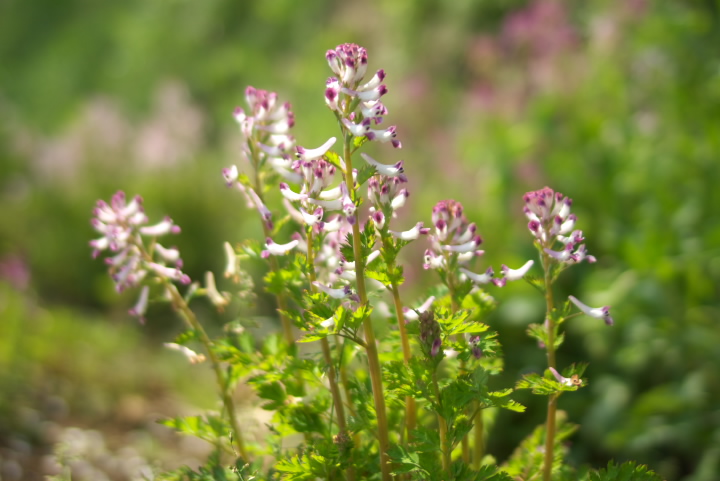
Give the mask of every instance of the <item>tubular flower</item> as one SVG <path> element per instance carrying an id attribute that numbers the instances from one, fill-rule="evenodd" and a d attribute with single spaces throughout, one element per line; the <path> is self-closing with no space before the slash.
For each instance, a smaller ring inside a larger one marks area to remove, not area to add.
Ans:
<path id="1" fill-rule="evenodd" d="M 265 250 L 262 251 L 261 255 L 263 258 L 267 258 L 271 255 L 279 256 L 287 254 L 291 250 L 297 246 L 299 242 L 298 240 L 293 240 L 285 244 L 278 244 L 274 242 L 271 238 L 266 238 Z"/>
<path id="2" fill-rule="evenodd" d="M 596 261 L 595 257 L 588 255 L 585 245 L 580 243 L 585 241 L 581 230 L 573 230 L 577 217 L 569 212 L 573 201 L 564 195 L 546 187 L 540 190 L 526 193 L 524 197 L 525 205 L 523 210 L 529 221 L 528 228 L 537 241 L 543 252 L 559 263 L 568 264 L 574 264 L 586 260 L 591 263 Z M 556 243 L 561 245 L 560 250 L 552 250 Z"/>
<path id="3" fill-rule="evenodd" d="M 549 369 L 553 375 L 559 383 L 565 386 L 581 386 L 583 382 L 577 375 L 574 375 L 570 378 L 563 377 L 555 368 L 551 367 Z"/>
<path id="4" fill-rule="evenodd" d="M 534 260 L 528 260 L 525 264 L 518 269 L 511 269 L 507 266 L 503 264 L 501 267 L 501 277 L 497 279 L 493 279 L 493 283 L 499 287 L 503 287 L 509 281 L 513 281 L 521 279 L 525 276 L 534 263 Z"/>
<path id="5" fill-rule="evenodd" d="M 419 319 L 419 315 L 428 310 L 432 304 L 435 300 L 435 296 L 430 296 L 423 304 L 416 309 L 412 309 L 407 307 L 403 307 L 404 318 L 406 323 L 412 321 Z"/>
<path id="6" fill-rule="evenodd" d="M 606 324 L 611 326 L 615 323 L 609 312 L 610 306 L 605 306 L 597 308 L 592 308 L 586 305 L 573 296 L 569 296 L 570 301 L 574 304 L 585 314 L 591 317 L 604 320 Z"/>
<path id="7" fill-rule="evenodd" d="M 382 142 L 390 141 L 395 148 L 401 148 L 401 142 L 396 139 L 396 128 L 392 126 L 385 129 L 372 129 L 373 125 L 377 126 L 383 122 L 383 117 L 389 112 L 379 99 L 389 91 L 383 83 L 385 76 L 384 70 L 378 70 L 370 79 L 365 80 L 368 62 L 368 57 L 366 49 L 355 44 L 346 43 L 326 52 L 326 57 L 329 66 L 335 75 L 327 80 L 325 91 L 325 100 L 328 107 L 342 117 L 342 122 L 346 129 L 355 137 L 361 137 L 365 136 L 370 140 L 376 140 Z M 352 104 L 354 111 L 349 110 Z"/>
<path id="8" fill-rule="evenodd" d="M 118 292 L 138 286 L 145 277 L 152 275 L 168 280 L 177 281 L 187 285 L 191 282 L 190 278 L 180 270 L 182 262 L 178 249 L 165 247 L 154 239 L 159 236 L 179 233 L 180 229 L 168 216 L 155 225 L 147 225 L 148 219 L 143 210 L 141 196 L 136 196 L 128 202 L 123 191 L 118 191 L 112 198 L 109 204 L 100 200 L 93 211 L 92 227 L 103 236 L 88 243 L 93 249 L 93 257 L 98 257 L 102 251 L 110 251 L 113 255 L 105 259 L 109 272 Z M 149 289 L 143 288 L 137 303 L 130 311 L 131 315 L 138 316 L 142 321 L 148 303 Z M 146 248 L 144 242 L 145 237 L 151 238 L 151 248 Z"/>
<path id="9" fill-rule="evenodd" d="M 402 240 L 409 241 L 417 239 L 421 235 L 426 235 L 431 230 L 428 228 L 424 228 L 422 222 L 418 222 L 414 227 L 408 230 L 400 232 L 393 231 L 389 231 L 393 236 L 397 238 Z"/>

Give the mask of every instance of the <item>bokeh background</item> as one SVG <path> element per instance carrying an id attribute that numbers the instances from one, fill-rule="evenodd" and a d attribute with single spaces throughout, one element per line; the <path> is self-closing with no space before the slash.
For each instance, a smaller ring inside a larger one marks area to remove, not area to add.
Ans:
<path id="1" fill-rule="evenodd" d="M 384 2 L 182 0 L 105 2 L 82 0 L 6 0 L 0 4 L 0 477 L 4 480 L 37 479 L 58 469 L 51 454 L 56 442 L 85 459 L 71 459 L 76 479 L 132 479 L 140 472 L 201 458 L 204 447 L 171 436 L 154 422 L 157 417 L 212 407 L 214 391 L 206 366 L 192 366 L 160 346 L 181 328 L 161 305 L 141 327 L 126 315 L 134 294 L 116 296 L 101 263 L 90 259 L 90 212 L 97 198 L 108 199 L 117 189 L 143 194 L 151 219 L 169 213 L 184 230 L 175 240 L 193 279 L 223 267 L 222 242 L 261 237 L 258 221 L 236 192 L 224 188 L 220 168 L 239 161 L 238 134 L 231 113 L 248 85 L 275 91 L 294 105 L 298 144 L 316 147 L 337 130 L 321 96 L 329 75 L 324 51 L 346 41 L 368 48 L 371 69 L 386 69 L 388 121 L 397 125 L 404 149 L 372 145 L 370 153 L 385 164 L 404 159 L 412 193 L 401 222 L 429 221 L 432 205 L 446 197 L 461 201 L 484 237 L 487 264 L 517 266 L 534 254 L 521 210 L 523 193 L 549 185 L 574 199 L 573 209 L 598 264 L 577 266 L 562 275 L 557 296 L 573 294 L 592 305 L 612 305 L 616 324 L 612 329 L 589 317 L 571 320 L 558 364 L 587 361 L 590 386 L 560 401 L 579 428 L 571 444 L 572 463 L 602 466 L 610 459 L 646 462 L 668 480 L 709 481 L 720 479 L 720 80 L 720 3 L 716 0 L 651 1 L 471 0 L 399 0 Z M 501 305 L 489 321 L 500 333 L 508 360 L 502 386 L 512 385 L 523 372 L 542 370 L 544 355 L 525 334 L 527 323 L 541 321 L 544 305 L 532 288 L 516 283 L 494 293 Z M 490 450 L 500 461 L 545 415 L 542 400 L 519 394 L 529 413 L 500 415 L 491 434 Z M 406 299 L 419 299 L 436 278 L 421 269 L 422 244 L 408 249 Z M 257 314 L 272 323 L 272 306 L 260 295 Z M 199 303 L 215 326 L 224 320 Z"/>

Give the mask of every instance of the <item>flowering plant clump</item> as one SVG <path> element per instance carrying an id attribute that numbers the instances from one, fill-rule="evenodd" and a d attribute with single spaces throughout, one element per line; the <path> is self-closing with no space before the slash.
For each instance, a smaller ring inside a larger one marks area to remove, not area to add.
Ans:
<path id="1" fill-rule="evenodd" d="M 263 228 L 263 238 L 223 246 L 227 257 L 226 282 L 236 284 L 236 296 L 218 290 L 211 272 L 201 284 L 184 275 L 178 250 L 159 244 L 157 237 L 181 231 L 169 218 L 149 227 L 140 196 L 127 202 L 122 192 L 96 206 L 92 225 L 103 237 L 90 242 L 94 256 L 109 250 L 108 265 L 118 291 L 140 287 L 140 300 L 131 313 L 143 319 L 149 299 L 168 300 L 187 330 L 166 347 L 183 353 L 191 363 L 208 362 L 217 380 L 220 412 L 165 420 L 167 426 L 212 442 L 216 452 L 197 471 L 187 467 L 161 475 L 162 479 L 405 480 L 448 480 L 579 479 L 564 461 L 562 441 L 572 429 L 556 415 L 559 396 L 586 386 L 581 363 L 559 371 L 554 356 L 563 338 L 560 328 L 566 320 L 581 313 L 613 323 L 608 307 L 590 308 L 573 296 L 558 310 L 552 288 L 561 271 L 584 260 L 595 262 L 586 249 L 568 198 L 547 188 L 526 194 L 524 209 L 544 273 L 542 280 L 530 277 L 533 259 L 517 269 L 476 265 L 484 253 L 478 225 L 467 220 L 461 201 L 441 200 L 433 209 L 429 220 L 400 224 L 396 213 L 407 203 L 410 191 L 403 160 L 381 162 L 360 151 L 367 141 L 387 142 L 400 149 L 396 126 L 380 128 L 388 111 L 380 99 L 389 92 L 384 69 L 368 75 L 368 51 L 354 44 L 343 44 L 325 54 L 333 75 L 325 84 L 324 101 L 338 121 L 339 131 L 316 149 L 299 146 L 289 131 L 296 122 L 289 103 L 280 103 L 278 94 L 250 87 L 246 89 L 247 110 L 238 107 L 233 114 L 240 127 L 246 173 L 233 164 L 221 172 L 227 187 L 239 190 Z M 544 322 L 531 325 L 528 331 L 547 352 L 548 368 L 544 374 L 526 374 L 515 386 L 548 397 L 547 422 L 530 435 L 509 459 L 500 464 L 486 452 L 487 422 L 498 408 L 522 413 L 526 408 L 512 399 L 513 388 L 498 385 L 495 376 L 503 370 L 503 351 L 497 335 L 485 321 L 497 304 L 490 291 L 524 278 L 543 293 L 547 306 Z M 211 339 L 190 305 L 195 297 L 206 296 L 220 311 L 233 301 L 247 307 L 253 287 L 240 262 L 265 265 L 264 289 L 275 298 L 281 332 L 255 340 L 249 330 L 252 319 L 233 321 L 219 338 Z M 423 301 L 406 303 L 402 296 L 404 248 L 415 241 L 428 243 L 422 262 L 425 269 L 437 272 L 440 282 Z M 273 413 L 268 424 L 239 423 L 233 392 L 241 382 L 253 388 L 258 406 Z M 618 474 L 654 481 L 654 474 L 631 463 L 588 474 L 583 479 L 615 479 Z M 267 192 L 278 189 L 282 205 L 268 205 Z M 183 295 L 176 284 L 189 285 Z M 574 304 L 581 312 L 569 312 Z"/>

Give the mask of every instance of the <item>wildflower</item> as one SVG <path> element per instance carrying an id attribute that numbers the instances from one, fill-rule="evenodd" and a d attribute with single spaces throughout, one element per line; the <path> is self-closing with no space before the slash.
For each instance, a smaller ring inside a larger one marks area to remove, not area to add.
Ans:
<path id="1" fill-rule="evenodd" d="M 220 293 L 217 289 L 213 273 L 211 271 L 207 271 L 205 275 L 205 294 L 213 305 L 221 312 L 230 302 L 230 296 L 226 293 Z"/>
<path id="2" fill-rule="evenodd" d="M 321 146 L 315 149 L 306 149 L 302 147 L 298 146 L 296 149 L 296 157 L 300 160 L 308 161 L 308 160 L 321 158 L 334 145 L 336 141 L 335 137 L 331 137 Z"/>
<path id="3" fill-rule="evenodd" d="M 250 187 L 246 187 L 246 190 L 253 204 L 260 214 L 268 229 L 272 229 L 273 225 L 272 220 L 272 215 L 271 211 L 267 208 L 262 200 L 256 192 Z"/>
<path id="4" fill-rule="evenodd" d="M 442 344 L 441 338 L 437 337 L 439 338 L 435 338 L 432 344 L 430 353 L 431 357 L 432 357 L 436 356 L 439 351 Z"/>
<path id="5" fill-rule="evenodd" d="M 369 164 L 375 167 L 377 172 L 381 175 L 390 177 L 394 177 L 400 175 L 404 173 L 403 165 L 403 161 L 399 161 L 395 164 L 391 166 L 382 164 L 376 161 L 371 157 L 365 153 L 361 153 L 361 157 Z"/>
<path id="6" fill-rule="evenodd" d="M 482 243 L 482 238 L 476 234 L 477 226 L 473 223 L 468 223 L 463 213 L 463 205 L 453 200 L 439 201 L 433 208 L 432 219 L 433 226 L 428 234 L 431 242 L 431 248 L 425 251 L 424 269 L 447 269 L 448 260 L 454 265 L 465 265 L 473 258 L 484 254 L 476 248 Z"/>
<path id="7" fill-rule="evenodd" d="M 272 255 L 278 256 L 287 254 L 291 250 L 297 246 L 299 242 L 298 240 L 293 240 L 285 244 L 278 244 L 276 243 L 269 237 L 266 239 L 265 250 L 262 251 L 261 255 L 264 259 Z"/>
<path id="8" fill-rule="evenodd" d="M 534 263 L 534 260 L 528 260 L 525 264 L 518 269 L 511 269 L 507 266 L 503 264 L 501 267 L 501 273 L 502 277 L 498 279 L 493 279 L 493 283 L 499 287 L 505 286 L 507 281 L 513 281 L 521 279 L 525 276 Z"/>
<path id="9" fill-rule="evenodd" d="M 402 186 L 408 181 L 404 175 L 397 175 L 389 176 L 380 174 L 372 177 L 368 180 L 368 201 L 372 203 L 375 210 L 383 212 L 386 215 L 391 215 L 404 205 L 409 193 L 407 189 Z"/>
<path id="10" fill-rule="evenodd" d="M 321 291 L 331 297 L 335 299 L 352 299 L 357 297 L 353 292 L 349 285 L 345 285 L 344 287 L 340 288 L 332 288 L 320 282 L 316 281 L 311 284 Z"/>
<path id="11" fill-rule="evenodd" d="M 493 268 L 489 267 L 484 273 L 480 274 L 474 273 L 460 266 L 459 271 L 466 276 L 476 284 L 487 284 L 493 280 L 494 272 Z"/>
<path id="12" fill-rule="evenodd" d="M 416 309 L 411 309 L 407 307 L 403 307 L 403 311 L 406 323 L 410 321 L 418 320 L 420 314 L 424 313 L 432 304 L 435 300 L 435 296 L 430 296 L 423 304 Z"/>
<path id="13" fill-rule="evenodd" d="M 579 263 L 585 260 L 592 263 L 596 261 L 595 257 L 588 255 L 584 244 L 580 243 L 584 241 L 582 231 L 573 229 L 577 220 L 576 216 L 569 212 L 573 201 L 564 195 L 546 187 L 540 190 L 526 193 L 524 197 L 525 205 L 523 210 L 529 221 L 528 228 L 539 244 L 543 252 L 560 263 L 567 264 Z M 553 245 L 559 242 L 563 247 L 559 250 L 554 250 Z"/>
<path id="14" fill-rule="evenodd" d="M 191 364 L 196 364 L 205 361 L 205 356 L 196 352 L 185 346 L 179 344 L 173 343 L 164 343 L 164 346 L 172 350 L 178 351 L 186 357 Z"/>
<path id="15" fill-rule="evenodd" d="M 578 307 L 583 313 L 587 315 L 595 318 L 604 320 L 606 324 L 611 326 L 615 323 L 609 312 L 610 306 L 605 306 L 597 308 L 592 308 L 586 305 L 573 296 L 569 296 L 570 301 Z"/>
<path id="16" fill-rule="evenodd" d="M 129 314 L 135 317 L 138 317 L 141 323 L 144 324 L 145 322 L 145 314 L 147 309 L 149 296 L 149 286 L 146 285 L 142 287 L 140 294 L 136 303 L 134 307 L 129 310 Z"/>
<path id="17" fill-rule="evenodd" d="M 331 69 L 336 76 L 328 79 L 326 83 L 325 100 L 329 108 L 342 115 L 341 121 L 345 128 L 355 137 L 367 137 L 369 141 L 376 140 L 382 142 L 391 142 L 395 148 L 401 148 L 401 142 L 397 140 L 396 127 L 392 125 L 386 129 L 373 129 L 372 126 L 381 124 L 388 111 L 379 99 L 389 91 L 382 82 L 386 76 L 384 70 L 379 70 L 368 80 L 364 81 L 367 70 L 368 59 L 367 50 L 357 45 L 346 43 L 326 52 L 326 58 Z M 350 104 L 354 105 L 355 101 L 357 106 L 354 111 L 349 112 Z"/>
<path id="18" fill-rule="evenodd" d="M 187 285 L 191 282 L 190 278 L 180 270 L 182 263 L 179 251 L 175 248 L 167 248 L 157 242 L 156 237 L 168 234 L 178 234 L 181 228 L 174 223 L 170 217 L 166 217 L 160 222 L 153 225 L 147 225 L 148 219 L 143 210 L 141 196 L 136 196 L 128 202 L 123 191 L 118 191 L 112 198 L 109 204 L 100 200 L 93 211 L 92 227 L 103 236 L 88 243 L 93 249 L 93 257 L 97 257 L 103 251 L 110 251 L 113 255 L 105 259 L 111 277 L 118 292 L 138 286 L 150 274 L 162 279 L 180 282 Z M 143 322 L 148 303 L 149 290 L 146 285 L 141 291 L 136 304 L 130 311 L 131 315 L 136 316 Z M 145 247 L 144 240 L 150 236 L 153 249 L 149 250 Z"/>
<path id="19" fill-rule="evenodd" d="M 226 267 L 224 273 L 224 277 L 233 279 L 234 283 L 238 281 L 239 265 L 239 260 L 232 246 L 229 242 L 224 242 L 223 247 L 226 258 Z"/>
<path id="20" fill-rule="evenodd" d="M 295 141 L 288 131 L 294 126 L 295 120 L 289 103 L 279 103 L 277 93 L 256 89 L 250 86 L 245 90 L 245 95 L 248 111 L 240 107 L 236 108 L 233 114 L 240 127 L 243 142 L 242 147 L 242 153 L 252 164 L 255 169 L 264 164 L 268 164 L 282 176 L 289 180 L 296 179 L 296 174 L 290 170 L 290 157 Z M 268 227 L 272 228 L 270 212 L 253 190 L 239 182 L 238 168 L 234 165 L 221 170 L 227 186 L 235 184 L 249 197 L 249 203 L 256 208 L 261 214 Z"/>
<path id="21" fill-rule="evenodd" d="M 481 338 L 479 336 L 475 336 L 470 339 L 469 344 L 471 348 L 471 352 L 473 356 L 476 360 L 481 358 L 483 354 L 480 345 Z"/>
<path id="22" fill-rule="evenodd" d="M 428 228 L 424 228 L 422 222 L 418 222 L 414 227 L 408 230 L 400 232 L 393 231 L 389 231 L 393 236 L 402 240 L 410 241 L 417 239 L 419 235 L 426 235 L 431 230 Z"/>
<path id="23" fill-rule="evenodd" d="M 581 386 L 583 382 L 576 373 L 569 378 L 562 376 L 555 368 L 551 367 L 549 369 L 558 382 L 566 386 Z"/>

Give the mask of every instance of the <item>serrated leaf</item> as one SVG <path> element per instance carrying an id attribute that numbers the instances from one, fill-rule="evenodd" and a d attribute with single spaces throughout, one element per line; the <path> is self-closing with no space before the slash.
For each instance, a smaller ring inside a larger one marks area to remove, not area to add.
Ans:
<path id="1" fill-rule="evenodd" d="M 375 271 L 365 269 L 365 276 L 368 278 L 377 280 L 386 286 L 390 284 L 390 279 L 387 273 L 382 271 Z"/>
<path id="2" fill-rule="evenodd" d="M 275 410 L 283 406 L 287 398 L 284 388 L 281 383 L 274 381 L 276 382 L 270 382 L 254 385 L 257 394 L 260 398 L 271 401 L 262 405 L 262 409 L 267 410 Z"/>
<path id="3" fill-rule="evenodd" d="M 338 169 L 342 171 L 342 166 L 340 160 L 340 155 L 336 152 L 332 150 L 328 150 L 324 155 L 324 159 L 331 163 L 333 165 Z"/>
<path id="4" fill-rule="evenodd" d="M 354 136 L 352 146 L 353 144 L 353 151 L 357 150 L 360 147 L 365 144 L 368 140 L 369 139 L 365 136 L 361 136 L 363 137 L 355 137 Z"/>
<path id="5" fill-rule="evenodd" d="M 327 338 L 327 337 L 329 333 L 318 332 L 316 333 L 310 333 L 305 335 L 297 340 L 296 342 L 301 343 L 305 343 L 314 342 L 322 339 Z"/>
<path id="6" fill-rule="evenodd" d="M 362 186 L 366 182 L 376 173 L 376 168 L 371 165 L 365 164 L 359 169 L 356 180 L 358 186 Z"/>
<path id="7" fill-rule="evenodd" d="M 416 473 L 422 476 L 430 476 L 430 473 L 420 464 L 420 457 L 418 453 L 407 450 L 402 445 L 396 444 L 389 449 L 387 453 L 390 459 L 392 460 L 394 469 L 392 473 L 394 475 Z"/>
<path id="8" fill-rule="evenodd" d="M 180 433 L 194 436 L 212 443 L 215 443 L 218 438 L 223 436 L 227 431 L 226 426 L 222 419 L 216 416 L 208 416 L 205 418 L 202 416 L 188 416 L 184 417 L 177 417 L 159 421 L 159 423 L 175 430 Z"/>
<path id="9" fill-rule="evenodd" d="M 588 481 L 662 481 L 662 478 L 656 474 L 644 465 L 638 465 L 633 461 L 626 462 L 617 466 L 614 461 L 610 461 L 607 467 L 595 472 L 590 471 Z"/>

